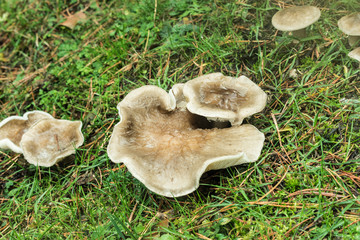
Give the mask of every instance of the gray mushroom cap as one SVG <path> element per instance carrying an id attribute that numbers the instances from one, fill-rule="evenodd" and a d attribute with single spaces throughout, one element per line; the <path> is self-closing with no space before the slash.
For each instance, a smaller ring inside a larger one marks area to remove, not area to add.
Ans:
<path id="1" fill-rule="evenodd" d="M 22 116 L 12 116 L 7 118 L 0 122 L 0 148 L 5 149 L 9 149 L 15 152 L 19 153 L 23 152 L 20 146 L 20 142 L 23 135 L 26 132 L 35 124 L 39 121 L 43 119 L 52 119 L 53 117 L 49 114 L 45 112 L 41 111 L 31 111 L 26 113 Z"/>
<path id="2" fill-rule="evenodd" d="M 316 7 L 312 6 L 295 6 L 278 11 L 272 18 L 272 23 L 275 28 L 282 31 L 294 31 L 306 28 L 307 27 L 315 22 L 319 19 L 321 14 L 320 10 Z"/>
<path id="3" fill-rule="evenodd" d="M 341 18 L 338 22 L 338 26 L 341 31 L 348 35 L 355 36 L 360 36 L 360 13 L 355 13 L 348 15 Z"/>
<path id="4" fill-rule="evenodd" d="M 31 164 L 39 166 L 50 167 L 64 158 L 69 155 L 75 153 L 75 149 L 83 144 L 84 138 L 81 131 L 82 123 L 81 121 L 75 121 L 52 119 L 43 119 L 30 128 L 23 136 L 20 143 L 25 159 Z"/>
<path id="5" fill-rule="evenodd" d="M 360 47 L 359 47 L 355 49 L 350 52 L 349 53 L 348 55 L 349 57 L 354 59 L 360 62 Z"/>
<path id="6" fill-rule="evenodd" d="M 122 119 L 115 127 L 109 142 L 107 151 L 111 160 L 116 163 L 123 162 L 134 177 L 141 181 L 144 185 L 155 193 L 169 197 L 176 197 L 192 193 L 199 185 L 199 180 L 204 171 L 223 168 L 247 162 L 253 162 L 258 159 L 264 142 L 264 135 L 252 125 L 245 125 L 222 129 L 202 129 L 196 120 L 196 116 L 185 109 L 176 108 L 174 104 L 174 97 L 157 87 L 153 86 L 144 86 L 130 92 L 118 105 L 119 114 Z"/>
<path id="7" fill-rule="evenodd" d="M 214 121 L 230 121 L 232 125 L 238 125 L 242 123 L 243 119 L 263 110 L 266 104 L 267 96 L 263 90 L 253 82 L 245 76 L 241 76 L 238 78 L 229 77 L 219 73 L 212 73 L 187 81 L 183 89 L 183 93 L 188 103 L 186 106 L 190 112 L 207 118 Z"/>
<path id="8" fill-rule="evenodd" d="M 339 29 L 349 36 L 348 39 L 350 47 L 351 46 L 355 46 L 359 41 L 360 43 L 360 13 L 358 12 L 359 13 L 355 13 L 342 17 L 338 22 Z"/>

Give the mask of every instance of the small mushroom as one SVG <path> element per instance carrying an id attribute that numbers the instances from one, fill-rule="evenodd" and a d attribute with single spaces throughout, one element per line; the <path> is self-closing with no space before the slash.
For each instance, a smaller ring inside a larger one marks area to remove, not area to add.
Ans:
<path id="1" fill-rule="evenodd" d="M 277 29 L 281 31 L 287 31 L 291 32 L 294 37 L 300 39 L 306 37 L 306 30 L 305 28 L 316 22 L 320 17 L 321 13 L 319 8 L 312 6 L 295 6 L 278 11 L 272 18 L 272 25 Z"/>
<path id="2" fill-rule="evenodd" d="M 360 40 L 360 12 L 358 12 L 342 17 L 338 22 L 338 26 L 341 31 L 348 35 L 349 35 L 348 39 L 350 47 L 351 46 L 355 46 Z"/>
<path id="3" fill-rule="evenodd" d="M 355 49 L 350 52 L 349 52 L 348 56 L 353 59 L 357 60 L 359 63 L 359 68 L 360 66 L 360 47 L 359 47 Z"/>
<path id="4" fill-rule="evenodd" d="M 205 171 L 223 168 L 243 163 L 256 161 L 260 154 L 264 140 L 264 135 L 253 126 L 248 124 L 224 129 L 203 129 L 197 116 L 184 109 L 175 107 L 174 97 L 162 89 L 155 86 L 144 86 L 130 92 L 117 106 L 121 120 L 115 127 L 110 140 L 107 151 L 111 160 L 116 163 L 123 162 L 134 177 L 141 181 L 144 185 L 155 193 L 169 197 L 176 197 L 192 193 L 199 185 L 199 179 Z"/>
<path id="5" fill-rule="evenodd" d="M 25 158 L 30 163 L 39 166 L 49 167 L 60 161 L 60 160 L 69 155 L 75 153 L 75 149 L 83 144 L 84 138 L 81 132 L 82 122 L 80 121 L 75 121 L 52 119 L 43 119 L 34 125 L 23 134 L 20 144 L 22 150 Z"/>
<path id="6" fill-rule="evenodd" d="M 20 142 L 23 135 L 28 129 L 39 121 L 43 119 L 52 119 L 53 117 L 49 114 L 45 112 L 41 111 L 31 111 L 26 113 L 25 113 L 23 117 L 17 116 L 12 116 L 7 118 L 0 122 L 0 148 L 5 149 L 9 149 L 13 151 L 18 153 L 22 153 L 22 150 L 20 146 Z"/>
<path id="7" fill-rule="evenodd" d="M 238 78 L 228 77 L 220 73 L 211 73 L 191 80 L 186 83 L 183 89 L 183 93 L 187 101 L 187 108 L 191 113 L 203 116 L 209 120 L 222 122 L 229 121 L 233 125 L 240 125 L 245 118 L 263 110 L 266 104 L 267 96 L 263 90 L 248 78 L 244 76 Z"/>

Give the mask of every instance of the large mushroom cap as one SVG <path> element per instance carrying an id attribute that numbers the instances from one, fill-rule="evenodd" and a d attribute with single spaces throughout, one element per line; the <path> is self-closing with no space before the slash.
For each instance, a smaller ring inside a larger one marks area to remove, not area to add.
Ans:
<path id="1" fill-rule="evenodd" d="M 39 121 L 43 119 L 52 119 L 53 117 L 49 114 L 45 112 L 41 111 L 31 111 L 24 114 L 23 117 L 17 116 L 12 116 L 7 118 L 0 122 L 0 148 L 5 149 L 9 149 L 13 151 L 18 153 L 22 153 L 22 150 L 20 146 L 20 142 L 23 135 L 28 129 Z"/>
<path id="2" fill-rule="evenodd" d="M 207 117 L 209 120 L 220 121 L 230 121 L 233 125 L 237 125 L 241 124 L 244 118 L 263 110 L 266 104 L 267 96 L 263 90 L 248 78 L 244 76 L 237 78 L 229 77 L 225 76 L 220 73 L 213 73 L 196 78 L 187 82 L 183 89 L 183 93 L 187 101 L 187 109 L 191 112 L 195 114 Z"/>
<path id="3" fill-rule="evenodd" d="M 360 47 L 359 47 L 355 49 L 350 52 L 349 53 L 348 55 L 349 57 L 354 59 L 360 62 Z"/>
<path id="4" fill-rule="evenodd" d="M 198 117 L 185 109 L 175 108 L 173 104 L 174 98 L 161 89 L 154 86 L 144 86 L 129 93 L 118 105 L 121 120 L 115 127 L 107 149 L 110 159 L 117 163 L 123 162 L 132 174 L 151 190 L 161 195 L 172 197 L 182 196 L 192 192 L 198 187 L 200 177 L 205 171 L 223 168 L 243 163 L 256 161 L 260 154 L 264 140 L 264 135 L 251 125 L 245 125 L 222 129 L 202 129 L 201 123 L 197 121 Z"/>
<path id="5" fill-rule="evenodd" d="M 278 11 L 272 18 L 272 23 L 275 28 L 282 31 L 294 31 L 298 30 L 303 29 L 317 21 L 320 17 L 321 13 L 317 7 L 311 6 L 295 6 Z"/>
<path id="6" fill-rule="evenodd" d="M 341 31 L 348 35 L 355 36 L 360 36 L 360 13 L 355 13 L 348 15 L 341 18 L 338 22 L 338 26 Z"/>
<path id="7" fill-rule="evenodd" d="M 30 163 L 39 166 L 50 167 L 68 155 L 75 153 L 75 149 L 83 144 L 84 139 L 81 132 L 82 122 L 80 121 L 75 121 L 52 119 L 45 119 L 38 122 L 27 131 L 23 136 L 20 143 L 25 159 Z"/>

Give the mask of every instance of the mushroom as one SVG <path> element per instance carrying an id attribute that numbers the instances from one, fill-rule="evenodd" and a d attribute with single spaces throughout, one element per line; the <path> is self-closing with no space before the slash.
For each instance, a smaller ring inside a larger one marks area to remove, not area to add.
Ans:
<path id="1" fill-rule="evenodd" d="M 25 113 L 23 117 L 17 116 L 12 116 L 7 118 L 0 122 L 0 148 L 5 149 L 9 149 L 13 151 L 18 153 L 22 153 L 22 150 L 20 146 L 20 142 L 23 135 L 29 128 L 39 121 L 43 119 L 52 119 L 53 117 L 49 114 L 45 112 L 41 111 L 31 111 L 26 113 Z"/>
<path id="2" fill-rule="evenodd" d="M 244 118 L 263 110 L 266 104 L 267 96 L 265 92 L 253 82 L 245 76 L 242 76 L 238 78 L 228 77 L 220 73 L 213 73 L 211 74 L 207 74 L 189 81 L 184 85 L 183 93 L 188 103 L 186 107 L 191 113 L 203 116 L 209 120 L 222 122 L 229 121 L 233 125 L 240 125 Z"/>
<path id="3" fill-rule="evenodd" d="M 25 158 L 30 163 L 39 166 L 49 167 L 60 161 L 60 160 L 69 155 L 75 153 L 75 149 L 83 144 L 84 138 L 81 132 L 82 122 L 80 121 L 75 121 L 52 119 L 43 119 L 31 127 L 28 131 L 23 134 L 20 144 L 22 150 Z"/>
<path id="4" fill-rule="evenodd" d="M 338 26 L 341 31 L 350 36 L 348 38 L 349 44 L 350 46 L 354 46 L 359 42 L 360 38 L 360 12 L 358 12 L 342 17 L 338 22 Z"/>
<path id="5" fill-rule="evenodd" d="M 312 6 L 295 6 L 278 11 L 272 18 L 272 25 L 277 29 L 283 31 L 287 31 L 291 32 L 294 37 L 300 39 L 306 37 L 306 30 L 305 28 L 309 26 L 315 22 L 320 18 L 321 13 L 319 8 Z"/>
<path id="6" fill-rule="evenodd" d="M 144 86 L 130 92 L 117 106 L 121 120 L 114 128 L 107 150 L 109 158 L 116 163 L 124 163 L 135 178 L 139 180 L 149 189 L 158 194 L 170 197 L 176 197 L 188 194 L 197 189 L 201 175 L 206 171 L 223 168 L 244 163 L 256 161 L 260 154 L 264 140 L 264 134 L 250 124 L 221 129 L 205 129 L 200 124 L 197 116 L 184 109 L 176 108 L 174 97 L 161 88 L 154 86 Z"/>
<path id="7" fill-rule="evenodd" d="M 360 62 L 360 47 L 359 47 L 355 49 L 350 52 L 349 52 L 348 56 L 353 59 L 358 60 L 356 61 Z"/>
<path id="8" fill-rule="evenodd" d="M 185 85 L 184 83 L 180 83 L 173 85 L 173 86 L 169 92 L 170 95 L 174 98 L 176 102 L 176 106 L 177 108 L 186 109 L 186 105 L 187 103 L 185 98 L 183 94 L 183 89 Z"/>

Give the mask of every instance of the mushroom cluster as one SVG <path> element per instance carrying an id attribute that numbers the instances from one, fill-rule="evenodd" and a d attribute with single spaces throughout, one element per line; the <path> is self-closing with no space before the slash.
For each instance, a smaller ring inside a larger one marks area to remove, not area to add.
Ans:
<path id="1" fill-rule="evenodd" d="M 301 39 L 306 37 L 306 28 L 317 21 L 320 17 L 321 13 L 320 9 L 314 6 L 295 6 L 283 9 L 274 14 L 272 18 L 272 25 L 277 29 L 281 31 L 286 31 L 291 33 L 294 38 Z M 351 47 L 357 47 L 348 54 L 349 57 L 356 60 L 360 62 L 360 12 L 356 12 L 349 15 L 344 16 L 338 20 L 338 25 L 339 29 L 344 33 L 348 35 L 348 42 Z M 298 43 L 298 41 L 294 39 L 293 43 Z"/>
<path id="2" fill-rule="evenodd" d="M 18 153 L 22 153 L 28 162 L 35 165 L 49 167 L 60 161 L 60 160 L 69 155 L 75 153 L 75 149 L 83 144 L 84 138 L 81 131 L 82 123 L 81 121 L 74 121 L 54 119 L 50 114 L 42 111 L 32 111 L 24 114 L 22 117 L 18 116 L 12 116 L 7 118 L 0 122 L 0 148 L 5 149 L 9 149 Z"/>
<path id="3" fill-rule="evenodd" d="M 349 15 L 342 17 L 338 22 L 338 26 L 341 31 L 348 35 L 348 37 L 349 45 L 353 47 L 359 44 L 360 44 L 360 12 L 356 13 L 353 13 Z"/>
<path id="4" fill-rule="evenodd" d="M 219 72 L 198 77 L 183 84 L 175 84 L 168 94 L 165 90 L 155 86 L 144 86 L 130 92 L 117 106 L 121 120 L 115 127 L 111 136 L 107 151 L 111 160 L 116 163 L 124 163 L 132 174 L 148 188 L 158 194 L 170 197 L 182 196 L 192 192 L 198 188 L 201 175 L 206 171 L 225 168 L 231 166 L 256 161 L 260 155 L 264 140 L 264 135 L 255 127 L 249 124 L 241 124 L 244 118 L 262 110 L 265 106 L 267 95 L 254 83 L 243 75 L 239 78 L 226 77 Z M 222 123 L 227 123 L 232 126 L 224 128 Z"/>
<path id="5" fill-rule="evenodd" d="M 360 62 L 360 46 L 359 48 L 360 42 L 360 12 L 358 12 L 342 17 L 338 22 L 338 26 L 341 31 L 348 35 L 348 40 L 350 47 L 354 47 L 358 46 L 347 54 L 349 57 Z"/>

